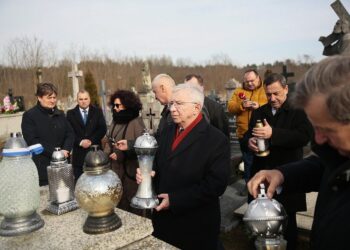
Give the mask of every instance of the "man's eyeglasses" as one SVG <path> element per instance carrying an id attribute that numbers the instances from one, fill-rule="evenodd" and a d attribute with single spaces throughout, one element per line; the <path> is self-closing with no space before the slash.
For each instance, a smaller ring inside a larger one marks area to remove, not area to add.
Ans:
<path id="1" fill-rule="evenodd" d="M 257 78 L 256 78 L 252 80 L 245 80 L 244 83 L 254 83 L 255 82 Z"/>
<path id="2" fill-rule="evenodd" d="M 115 108 L 119 109 L 119 107 L 123 104 L 116 103 L 118 104 L 114 103 L 116 104 L 113 104 L 113 108 L 117 107 Z"/>
<path id="3" fill-rule="evenodd" d="M 176 101 L 172 101 L 167 104 L 168 109 L 172 108 L 170 107 L 174 105 L 175 109 L 176 108 L 180 107 L 188 103 L 197 104 L 196 102 L 186 102 Z"/>

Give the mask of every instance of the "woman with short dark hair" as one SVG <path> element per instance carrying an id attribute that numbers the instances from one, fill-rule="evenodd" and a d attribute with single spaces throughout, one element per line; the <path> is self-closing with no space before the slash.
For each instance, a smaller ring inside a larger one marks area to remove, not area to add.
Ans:
<path id="1" fill-rule="evenodd" d="M 37 167 L 39 175 L 39 183 L 41 187 L 48 184 L 47 168 L 50 164 L 51 158 L 55 147 L 60 147 L 63 151 L 67 159 L 74 143 L 74 133 L 70 125 L 66 119 L 64 112 L 58 109 L 56 105 L 57 101 L 57 88 L 51 83 L 42 83 L 37 85 L 36 95 L 38 100 L 36 105 L 24 113 L 22 119 L 22 124 L 21 124 L 23 136 L 28 146 L 36 144 L 42 144 L 44 150 L 40 155 L 33 155 L 33 159 Z"/>

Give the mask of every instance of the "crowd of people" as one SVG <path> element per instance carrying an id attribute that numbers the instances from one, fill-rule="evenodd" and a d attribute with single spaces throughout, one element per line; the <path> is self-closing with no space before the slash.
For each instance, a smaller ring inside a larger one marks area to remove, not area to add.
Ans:
<path id="1" fill-rule="evenodd" d="M 260 183 L 266 183 L 268 197 L 277 199 L 287 211 L 288 222 L 284 235 L 287 241 L 287 249 L 297 249 L 297 233 L 296 212 L 307 210 L 305 194 L 311 191 L 318 191 L 318 196 L 310 240 L 312 249 L 347 249 L 347 234 L 349 228 L 350 190 L 350 145 L 348 136 L 350 132 L 350 57 L 332 56 L 313 66 L 296 86 L 294 93 L 290 93 L 286 80 L 281 74 L 269 73 L 263 80 L 255 69 L 248 69 L 243 76 L 242 87 L 236 89 L 228 103 L 228 111 L 236 116 L 237 131 L 230 131 L 224 107 L 204 95 L 204 79 L 199 74 L 190 74 L 184 77 L 184 83 L 177 84 L 169 74 L 159 74 L 152 79 L 152 90 L 157 100 L 164 106 L 158 128 L 154 135 L 158 144 L 152 172 L 153 185 L 160 202 L 150 215 L 154 227 L 153 235 L 181 249 L 224 249 L 219 237 L 220 225 L 220 198 L 229 183 L 231 159 L 229 137 L 230 133 L 236 132 L 240 145 L 249 195 L 248 202 L 257 197 Z M 28 145 L 41 144 L 44 149 L 43 154 L 32 156 L 39 173 L 40 185 L 48 185 L 46 168 L 49 164 L 54 147 L 60 147 L 66 157 L 71 159 L 76 180 L 83 172 L 84 159 L 91 145 L 99 145 L 110 159 L 111 169 L 117 173 L 123 184 L 123 195 L 118 208 L 143 216 L 142 211 L 131 207 L 130 202 L 143 178 L 132 145 L 145 129 L 145 125 L 140 115 L 142 104 L 137 94 L 128 90 L 117 90 L 110 97 L 110 105 L 113 118 L 111 124 L 107 126 L 101 109 L 91 104 L 89 93 L 85 90 L 78 91 L 76 107 L 65 114 L 57 108 L 57 90 L 53 83 L 42 83 L 37 86 L 36 94 L 38 101 L 36 105 L 24 113 L 22 123 L 22 133 Z M 263 156 L 259 154 L 258 140 L 267 141 L 269 153 Z M 304 159 L 303 148 L 311 144 L 312 154 Z M 257 127 L 257 121 L 262 121 L 263 126 Z"/>

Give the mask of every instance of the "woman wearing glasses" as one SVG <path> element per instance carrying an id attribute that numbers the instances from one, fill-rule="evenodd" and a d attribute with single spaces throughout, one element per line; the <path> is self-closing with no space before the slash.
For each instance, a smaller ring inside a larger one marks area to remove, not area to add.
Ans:
<path id="1" fill-rule="evenodd" d="M 137 214 L 141 215 L 142 210 L 135 209 L 130 206 L 131 199 L 136 193 L 138 186 L 135 180 L 135 174 L 138 163 L 136 155 L 133 150 L 127 151 L 121 151 L 117 149 L 117 142 L 121 140 L 126 140 L 135 141 L 138 136 L 142 135 L 145 127 L 143 120 L 139 115 L 142 105 L 138 96 L 133 92 L 125 90 L 118 90 L 110 96 L 110 103 L 112 107 L 113 121 L 108 130 L 106 136 L 109 142 L 105 144 L 104 152 L 108 154 L 111 161 L 112 170 L 117 173 L 123 184 L 123 195 L 119 204 L 118 208 Z"/>

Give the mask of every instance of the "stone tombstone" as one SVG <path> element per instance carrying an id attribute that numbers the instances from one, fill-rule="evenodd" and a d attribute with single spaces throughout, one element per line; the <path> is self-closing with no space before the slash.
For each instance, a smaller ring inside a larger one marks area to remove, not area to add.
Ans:
<path id="1" fill-rule="evenodd" d="M 231 98 L 234 90 L 237 88 L 241 87 L 242 85 L 239 81 L 234 78 L 229 79 L 227 82 L 226 82 L 224 86 L 225 86 L 226 94 L 226 101 L 228 102 Z"/>
<path id="2" fill-rule="evenodd" d="M 73 63 L 72 66 L 72 71 L 70 72 L 68 72 L 68 77 L 72 79 L 72 98 L 74 103 L 75 101 L 74 106 L 75 106 L 77 99 L 77 94 L 79 90 L 79 82 L 78 78 L 83 76 L 83 72 L 82 70 L 78 70 L 78 65 L 75 63 Z"/>
<path id="3" fill-rule="evenodd" d="M 332 33 L 326 37 L 322 36 L 318 40 L 324 45 L 323 55 L 328 56 L 339 54 L 344 55 L 350 55 L 350 16 L 349 14 L 343 5 L 339 0 L 337 0 L 331 4 L 331 6 L 339 18 L 339 19 L 334 26 Z"/>
<path id="4" fill-rule="evenodd" d="M 152 133 L 156 132 L 160 119 L 162 109 L 163 111 L 163 106 L 156 100 L 153 91 L 152 93 L 151 76 L 149 66 L 147 62 L 145 62 L 142 69 L 142 86 L 140 91 L 138 91 L 138 94 L 142 103 L 143 107 L 141 114 L 142 117 L 144 122 L 147 129 Z"/>

